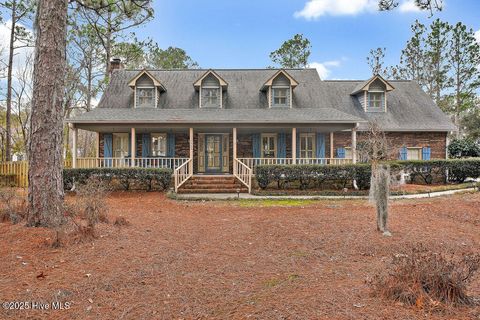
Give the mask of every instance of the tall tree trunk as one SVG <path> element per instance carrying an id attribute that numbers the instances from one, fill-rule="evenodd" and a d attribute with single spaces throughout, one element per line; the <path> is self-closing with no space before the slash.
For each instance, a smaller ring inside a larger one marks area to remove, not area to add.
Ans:
<path id="1" fill-rule="evenodd" d="M 66 66 L 66 58 L 67 0 L 39 0 L 36 15 L 36 35 L 32 106 L 30 122 L 29 159 L 28 215 L 27 224 L 31 226 L 57 226 L 63 221 L 63 160 L 62 156 L 63 134 L 63 114 L 64 78 Z"/>
<path id="2" fill-rule="evenodd" d="M 11 161 L 11 123 L 12 96 L 12 74 L 13 68 L 14 44 L 15 39 L 16 15 L 16 6 L 17 2 L 13 0 L 11 10 L 11 27 L 9 47 L 8 67 L 7 72 L 7 86 L 6 109 L 6 138 L 5 155 L 6 161 Z"/>
<path id="3" fill-rule="evenodd" d="M 112 15 L 110 11 L 108 12 L 107 21 L 107 30 L 105 42 L 105 60 L 106 58 L 105 67 L 106 65 L 105 74 L 105 79 L 109 79 L 110 75 L 110 71 L 111 65 L 110 66 L 112 43 L 112 39 L 111 23 Z"/>

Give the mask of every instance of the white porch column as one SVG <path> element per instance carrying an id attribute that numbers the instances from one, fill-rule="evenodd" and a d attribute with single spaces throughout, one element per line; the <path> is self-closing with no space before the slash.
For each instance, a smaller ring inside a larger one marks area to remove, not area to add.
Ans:
<path id="1" fill-rule="evenodd" d="M 136 146 L 136 132 L 135 128 L 132 127 L 131 130 L 131 167 L 135 167 Z"/>
<path id="2" fill-rule="evenodd" d="M 330 132 L 330 159 L 333 159 L 334 157 L 334 132 Z"/>
<path id="3" fill-rule="evenodd" d="M 74 125 L 72 128 L 73 142 L 72 140 L 72 168 L 77 168 L 77 146 L 78 134 L 78 130 Z"/>
<path id="4" fill-rule="evenodd" d="M 357 146 L 357 127 L 355 126 L 356 127 L 352 128 L 351 134 L 352 134 L 351 138 L 352 142 L 351 151 L 352 149 L 352 163 L 357 163 L 357 152 L 356 154 Z"/>
<path id="5" fill-rule="evenodd" d="M 232 140 L 233 150 L 233 159 L 234 163 L 233 168 L 233 174 L 236 174 L 236 168 L 235 161 L 237 158 L 237 129 L 235 126 L 232 131 L 232 136 L 233 142 Z"/>
<path id="6" fill-rule="evenodd" d="M 193 146 L 194 145 L 193 138 L 193 128 L 189 128 L 189 156 L 191 160 L 189 164 L 189 169 L 190 173 L 193 173 L 193 155 L 194 151 Z"/>
<path id="7" fill-rule="evenodd" d="M 296 140 L 297 142 L 296 135 L 296 128 L 292 128 L 292 160 L 293 164 L 296 164 L 296 157 L 297 149 Z"/>

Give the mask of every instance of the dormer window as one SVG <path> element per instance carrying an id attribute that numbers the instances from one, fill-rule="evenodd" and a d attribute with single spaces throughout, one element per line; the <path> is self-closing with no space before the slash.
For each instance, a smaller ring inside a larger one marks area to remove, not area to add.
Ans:
<path id="1" fill-rule="evenodd" d="M 357 85 L 351 95 L 356 97 L 362 106 L 365 112 L 387 112 L 387 104 L 386 93 L 390 91 L 394 90 L 394 88 L 389 82 L 385 80 L 379 75 L 375 75 L 370 79 Z"/>
<path id="2" fill-rule="evenodd" d="M 285 70 L 280 70 L 272 76 L 263 86 L 263 87 L 260 89 L 268 94 L 268 104 L 270 108 L 277 107 L 292 107 L 292 96 L 293 90 L 298 84 L 298 82 L 290 76 Z"/>
<path id="3" fill-rule="evenodd" d="M 368 95 L 368 107 L 369 111 L 375 111 L 375 110 L 379 111 L 383 109 L 384 95 L 384 93 L 382 92 L 369 92 Z"/>
<path id="4" fill-rule="evenodd" d="M 137 102 L 136 107 L 154 107 L 155 105 L 155 88 L 153 87 L 145 88 L 141 87 L 137 87 L 136 90 Z"/>
<path id="5" fill-rule="evenodd" d="M 159 97 L 161 93 L 166 91 L 166 89 L 150 72 L 146 70 L 142 70 L 131 80 L 128 85 L 134 90 L 134 108 L 153 108 L 157 107 Z"/>
<path id="6" fill-rule="evenodd" d="M 290 89 L 289 87 L 273 87 L 272 89 L 272 93 L 273 97 L 272 106 L 288 106 L 288 102 L 287 99 L 288 95 L 287 94 Z"/>
<path id="7" fill-rule="evenodd" d="M 222 108 L 222 100 L 223 92 L 227 87 L 227 83 L 217 74 L 213 70 L 209 70 L 201 77 L 194 84 L 195 89 L 199 91 L 199 108 Z"/>

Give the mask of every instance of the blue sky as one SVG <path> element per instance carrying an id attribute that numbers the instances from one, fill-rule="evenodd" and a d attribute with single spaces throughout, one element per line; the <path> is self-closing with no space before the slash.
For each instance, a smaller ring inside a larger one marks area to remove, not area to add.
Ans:
<path id="1" fill-rule="evenodd" d="M 410 36 L 410 26 L 416 18 L 427 24 L 433 19 L 438 17 L 451 23 L 461 21 L 475 30 L 480 30 L 480 0 L 445 0 L 445 9 L 430 19 L 428 13 L 416 11 L 409 0 L 400 0 L 402 6 L 393 12 L 376 12 L 376 0 L 246 0 L 242 1 L 224 0 L 154 0 L 155 19 L 146 25 L 135 30 L 139 39 L 149 37 L 158 42 L 161 47 L 174 46 L 181 47 L 204 68 L 263 68 L 270 64 L 269 53 L 279 47 L 283 41 L 298 33 L 304 34 L 312 43 L 312 53 L 310 59 L 312 66 L 317 67 L 324 78 L 335 79 L 350 79 L 367 78 L 371 75 L 365 59 L 371 48 L 387 47 L 386 64 L 394 64 L 398 62 L 401 50 Z"/>

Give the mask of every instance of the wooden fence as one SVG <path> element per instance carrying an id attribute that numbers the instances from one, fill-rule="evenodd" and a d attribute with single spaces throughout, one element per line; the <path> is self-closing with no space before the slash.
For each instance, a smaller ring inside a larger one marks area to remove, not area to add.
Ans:
<path id="1" fill-rule="evenodd" d="M 25 188 L 28 186 L 28 161 L 16 161 L 14 162 L 0 162 L 0 186 L 9 186 Z M 67 168 L 71 167 L 71 160 L 65 160 L 64 165 Z"/>

